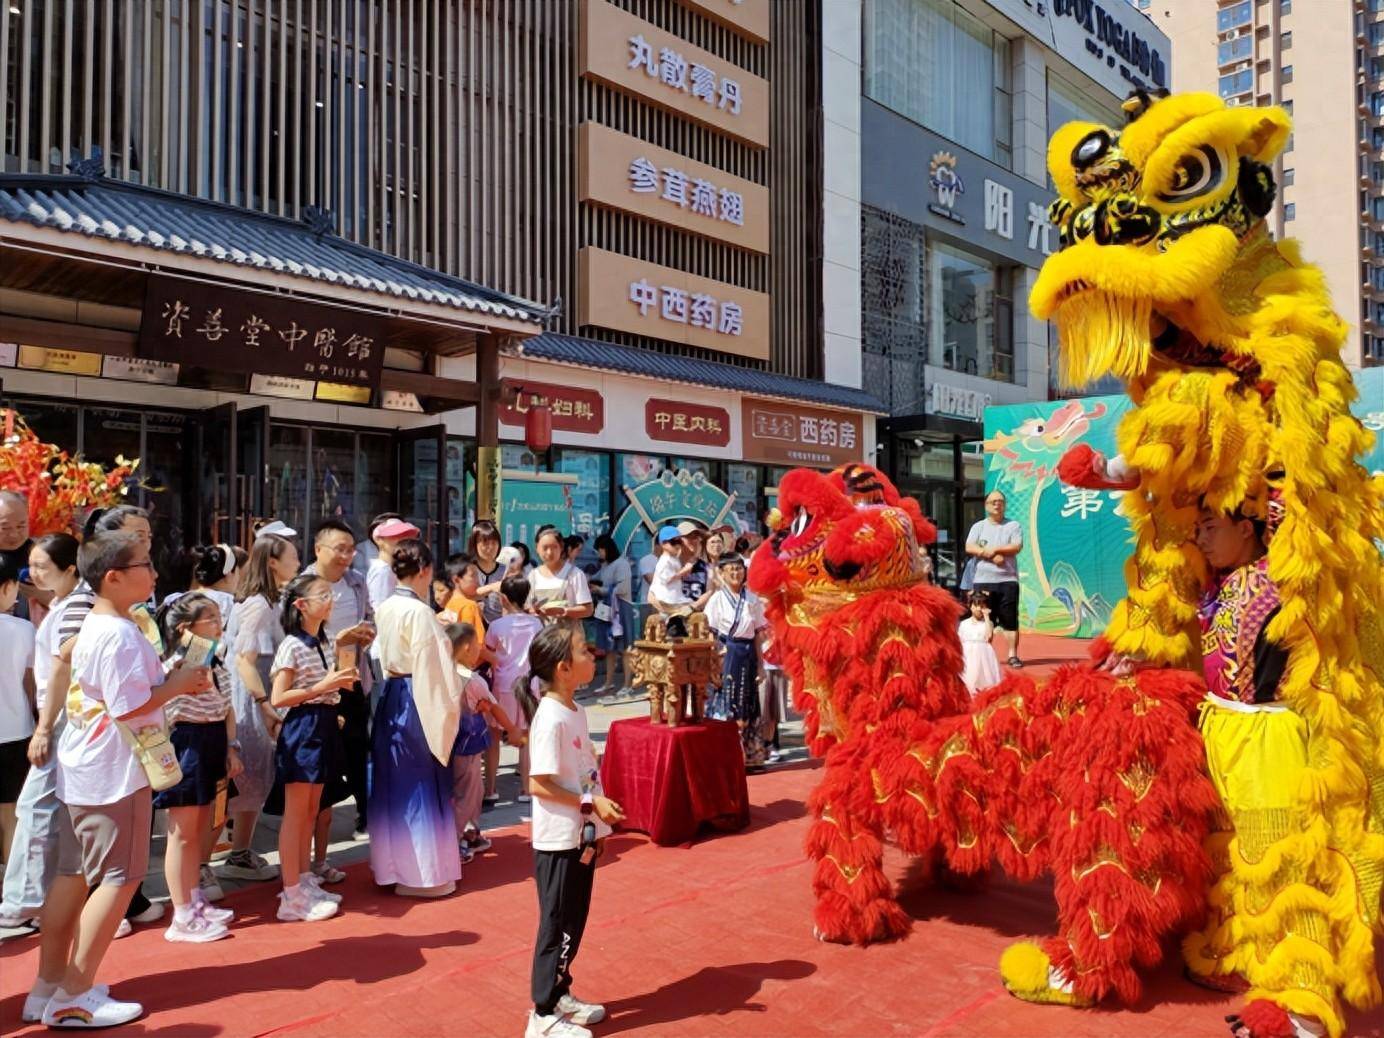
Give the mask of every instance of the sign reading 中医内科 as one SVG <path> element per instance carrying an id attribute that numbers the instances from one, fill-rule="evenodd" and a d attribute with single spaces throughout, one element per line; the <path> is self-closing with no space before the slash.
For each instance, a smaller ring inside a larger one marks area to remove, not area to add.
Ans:
<path id="1" fill-rule="evenodd" d="M 724 447 L 730 443 L 730 415 L 726 409 L 658 398 L 649 398 L 645 406 L 645 430 L 649 438 L 665 442 Z"/>
<path id="2" fill-rule="evenodd" d="M 373 388 L 379 382 L 386 336 L 385 320 L 375 315 L 301 300 L 295 297 L 257 292 L 154 274 L 148 281 L 137 349 L 138 357 L 222 371 L 282 376 Z"/>

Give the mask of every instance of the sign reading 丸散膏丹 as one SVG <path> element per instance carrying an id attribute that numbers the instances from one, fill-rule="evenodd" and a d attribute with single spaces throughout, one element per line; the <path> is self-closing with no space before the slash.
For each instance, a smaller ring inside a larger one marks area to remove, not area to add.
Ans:
<path id="1" fill-rule="evenodd" d="M 578 73 L 757 147 L 769 146 L 769 82 L 602 0 L 585 0 L 581 5 L 578 45 Z"/>
<path id="2" fill-rule="evenodd" d="M 762 253 L 769 250 L 769 189 L 597 123 L 585 122 L 578 127 L 578 190 L 580 200 L 617 209 L 728 244 Z"/>
<path id="3" fill-rule="evenodd" d="M 724 408 L 675 401 L 659 398 L 649 398 L 645 406 L 645 433 L 652 439 L 665 442 L 724 447 L 730 443 L 730 414 Z"/>
<path id="4" fill-rule="evenodd" d="M 779 402 L 742 398 L 742 453 L 745 460 L 781 465 L 827 468 L 863 459 L 863 417 L 857 413 L 838 412 Z"/>
<path id="5" fill-rule="evenodd" d="M 137 350 L 139 357 L 214 370 L 251 374 L 276 375 L 374 388 L 379 383 L 387 331 L 384 319 L 370 314 L 308 302 L 294 297 L 255 292 L 155 274 L 148 281 Z"/>
<path id="6" fill-rule="evenodd" d="M 503 544 L 519 542 L 531 545 L 538 530 L 545 526 L 554 526 L 565 535 L 572 531 L 572 487 L 579 481 L 575 475 L 556 473 L 528 473 L 504 470 L 501 474 L 501 484 L 498 522 Z"/>
<path id="7" fill-rule="evenodd" d="M 731 521 L 736 496 L 707 481 L 702 473 L 664 470 L 657 478 L 634 487 L 622 487 L 630 504 L 619 517 L 611 534 L 621 552 L 626 551 L 631 540 L 642 525 L 651 534 L 664 525 L 685 520 L 695 521 L 712 528 Z"/>

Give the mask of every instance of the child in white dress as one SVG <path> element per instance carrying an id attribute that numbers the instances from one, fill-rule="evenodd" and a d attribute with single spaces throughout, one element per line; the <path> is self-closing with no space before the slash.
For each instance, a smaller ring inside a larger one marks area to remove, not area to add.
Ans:
<path id="1" fill-rule="evenodd" d="M 998 658 L 992 646 L 994 627 L 990 615 L 989 596 L 984 592 L 971 592 L 968 601 L 970 616 L 960 621 L 959 632 L 963 652 L 964 666 L 962 678 L 970 693 L 974 696 L 999 683 L 1001 679 Z"/>

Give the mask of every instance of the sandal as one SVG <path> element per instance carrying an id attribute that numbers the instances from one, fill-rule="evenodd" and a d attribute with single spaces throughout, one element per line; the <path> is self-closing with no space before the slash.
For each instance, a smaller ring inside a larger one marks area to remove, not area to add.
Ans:
<path id="1" fill-rule="evenodd" d="M 312 863 L 312 871 L 323 883 L 332 884 L 342 882 L 346 877 L 346 872 L 331 866 L 325 861 Z"/>
<path id="2" fill-rule="evenodd" d="M 1010 656 L 1007 662 L 1007 665 L 1016 669 L 1025 667 L 1023 661 L 1016 656 Z"/>

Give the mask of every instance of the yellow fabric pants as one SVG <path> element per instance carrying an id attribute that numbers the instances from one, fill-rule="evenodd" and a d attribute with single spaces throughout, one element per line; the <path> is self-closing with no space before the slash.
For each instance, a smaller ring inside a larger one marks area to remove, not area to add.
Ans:
<path id="1" fill-rule="evenodd" d="M 1204 976 L 1239 975 L 1252 986 L 1247 999 L 1268 998 L 1297 1013 L 1319 1019 L 1334 1038 L 1343 1032 L 1341 995 L 1360 991 L 1359 973 L 1373 974 L 1373 943 L 1369 925 L 1361 925 L 1361 882 L 1346 855 L 1332 846 L 1325 818 L 1307 816 L 1302 807 L 1303 781 L 1311 763 L 1307 723 L 1281 704 L 1251 706 L 1207 697 L 1200 720 L 1210 776 L 1221 797 L 1226 815 L 1206 841 L 1215 871 L 1206 926 L 1184 942 L 1184 957 L 1191 971 Z"/>

